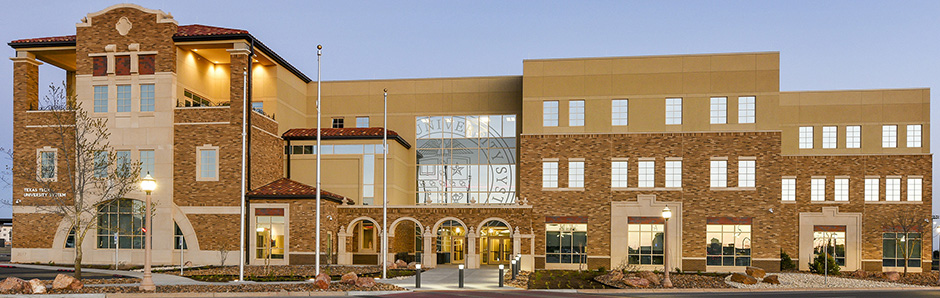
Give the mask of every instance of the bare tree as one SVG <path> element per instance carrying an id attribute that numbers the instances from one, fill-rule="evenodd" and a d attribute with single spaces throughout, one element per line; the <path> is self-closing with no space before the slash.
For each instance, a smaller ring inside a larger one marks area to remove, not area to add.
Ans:
<path id="1" fill-rule="evenodd" d="M 82 244 L 88 232 L 98 227 L 99 206 L 124 197 L 129 192 L 138 189 L 140 162 L 131 162 L 128 156 L 119 156 L 109 142 L 110 135 L 106 118 L 91 117 L 74 96 L 67 95 L 65 88 L 55 84 L 50 84 L 48 93 L 44 98 L 46 112 L 33 114 L 43 125 L 42 130 L 44 145 L 55 148 L 54 163 L 43 163 L 42 156 L 35 156 L 28 152 L 15 152 L 9 148 L 3 150 L 10 160 L 12 168 L 5 169 L 2 174 L 4 183 L 10 186 L 30 188 L 29 198 L 22 201 L 14 197 L 12 205 L 27 205 L 35 207 L 38 212 L 59 215 L 67 224 L 67 231 L 74 234 L 74 269 L 76 278 L 81 278 L 81 266 L 83 254 Z"/>
<path id="2" fill-rule="evenodd" d="M 896 212 L 893 216 L 889 217 L 883 224 L 883 230 L 901 234 L 901 236 L 896 238 L 896 245 L 902 247 L 901 251 L 904 259 L 904 274 L 908 274 L 909 259 L 913 256 L 915 251 L 922 250 L 923 245 L 924 233 L 931 233 L 929 219 L 911 212 Z M 921 237 L 914 238 L 910 237 L 912 233 L 918 233 Z"/>

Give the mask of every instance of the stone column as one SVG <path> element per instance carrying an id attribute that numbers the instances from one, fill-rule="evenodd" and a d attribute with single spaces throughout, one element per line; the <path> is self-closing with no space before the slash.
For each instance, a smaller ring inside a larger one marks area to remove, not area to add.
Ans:
<path id="1" fill-rule="evenodd" d="M 230 62 L 230 96 L 229 94 L 231 117 L 230 124 L 240 126 L 244 117 L 243 113 L 245 102 L 244 94 L 245 82 L 247 78 L 245 74 L 248 70 L 250 55 L 249 46 L 242 42 L 234 43 L 234 48 L 226 50 L 230 53 L 231 64 Z"/>
<path id="2" fill-rule="evenodd" d="M 534 261 L 535 243 L 535 239 L 534 234 L 529 234 L 525 236 L 529 239 L 529 250 L 527 254 L 523 254 L 521 259 L 522 263 L 521 270 L 534 271 Z"/>
<path id="3" fill-rule="evenodd" d="M 511 258 L 515 259 L 516 255 L 521 254 L 521 239 L 522 235 L 519 231 L 518 227 L 516 227 L 512 235 L 513 243 L 513 252 Z"/>
<path id="4" fill-rule="evenodd" d="M 466 268 L 471 269 L 475 269 L 480 267 L 480 258 L 476 251 L 478 234 L 472 226 L 467 234 L 467 256 L 465 260 Z"/>
<path id="5" fill-rule="evenodd" d="M 340 227 L 340 230 L 337 234 L 338 239 L 337 244 L 337 265 L 352 265 L 352 256 L 346 249 L 346 244 L 349 234 L 345 231 L 345 227 Z"/>
<path id="6" fill-rule="evenodd" d="M 436 241 L 435 235 L 431 234 L 431 228 L 425 228 L 425 231 L 423 235 L 423 241 L 424 251 L 422 255 L 422 259 L 421 263 L 424 268 L 431 268 L 436 267 L 437 263 L 437 255 L 434 249 L 433 243 Z"/>

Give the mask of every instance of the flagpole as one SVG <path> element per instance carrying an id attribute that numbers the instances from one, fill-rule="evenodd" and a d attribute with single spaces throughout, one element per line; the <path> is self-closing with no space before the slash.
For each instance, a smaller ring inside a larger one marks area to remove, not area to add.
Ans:
<path id="1" fill-rule="evenodd" d="M 315 273 L 318 277 L 320 273 L 320 257 L 321 249 L 320 247 L 321 241 L 320 237 L 321 219 L 321 139 L 321 80 L 320 61 L 322 45 L 317 45 L 317 60 L 318 64 L 317 85 L 317 100 L 316 104 L 317 114 L 317 130 L 316 153 L 316 235 L 316 239 Z"/>
<path id="2" fill-rule="evenodd" d="M 388 202 L 387 195 L 387 162 L 388 152 L 387 137 L 388 133 L 387 126 L 387 120 L 388 116 L 387 111 L 387 87 L 384 91 L 384 105 L 383 128 L 383 205 L 383 226 L 382 230 L 383 234 L 382 242 L 382 279 L 387 279 L 388 236 L 387 229 L 387 206 Z"/>

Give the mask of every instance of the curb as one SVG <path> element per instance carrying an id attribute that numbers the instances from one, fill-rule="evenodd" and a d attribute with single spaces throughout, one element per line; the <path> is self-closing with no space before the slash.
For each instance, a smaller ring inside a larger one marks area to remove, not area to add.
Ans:
<path id="1" fill-rule="evenodd" d="M 716 288 L 694 289 L 588 289 L 574 290 L 578 293 L 587 294 L 603 294 L 626 293 L 729 293 L 752 292 L 848 292 L 867 291 L 871 292 L 888 291 L 914 291 L 937 290 L 937 287 L 888 287 L 886 288 L 784 288 L 756 289 L 734 288 Z"/>

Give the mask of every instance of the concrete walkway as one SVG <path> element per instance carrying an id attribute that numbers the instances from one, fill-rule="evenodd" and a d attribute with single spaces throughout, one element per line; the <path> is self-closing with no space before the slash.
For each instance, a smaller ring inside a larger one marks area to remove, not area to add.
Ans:
<path id="1" fill-rule="evenodd" d="M 155 285 L 200 285 L 223 284 L 228 284 L 226 283 L 222 283 L 202 282 L 179 276 L 167 274 L 153 273 L 152 278 Z M 101 274 L 143 278 L 143 272 L 112 270 L 86 268 L 82 268 L 83 273 L 86 272 Z M 13 267 L 57 271 L 65 269 L 71 272 L 72 267 L 65 267 L 25 264 L 3 263 L 1 264 Z"/>
<path id="2" fill-rule="evenodd" d="M 456 265 L 438 265 L 438 267 L 421 273 L 421 288 L 415 289 L 415 276 L 411 276 L 402 278 L 382 279 L 378 279 L 375 281 L 396 285 L 411 290 L 429 291 L 438 290 L 522 290 L 517 288 L 506 285 L 502 288 L 498 287 L 499 275 L 499 271 L 497 266 L 483 266 L 479 269 L 464 269 L 464 288 L 458 288 L 458 282 L 459 270 Z M 508 267 L 504 272 L 509 272 Z"/>

